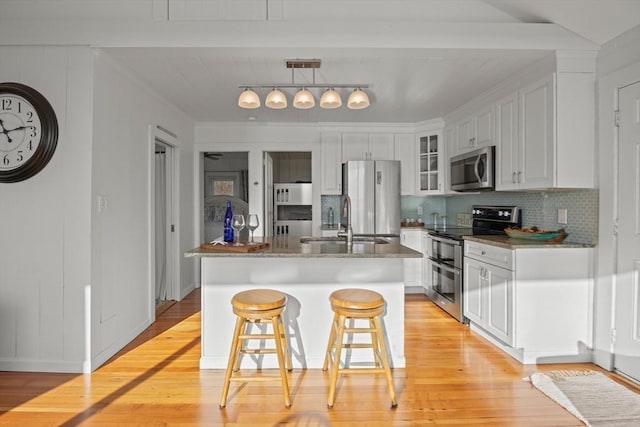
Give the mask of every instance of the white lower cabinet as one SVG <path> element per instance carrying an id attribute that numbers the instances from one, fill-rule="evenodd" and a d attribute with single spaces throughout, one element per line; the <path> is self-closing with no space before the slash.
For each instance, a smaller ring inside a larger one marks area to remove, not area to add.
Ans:
<path id="1" fill-rule="evenodd" d="M 592 316 L 591 302 L 592 284 L 592 248 L 555 245 L 527 246 L 508 249 L 489 244 L 465 240 L 463 299 L 464 315 L 469 319 L 471 328 L 484 336 L 500 348 L 524 364 L 543 363 L 584 362 L 590 360 L 592 346 L 590 320 Z"/>
<path id="2" fill-rule="evenodd" d="M 404 258 L 404 270 L 405 292 L 408 293 L 423 293 L 422 282 L 423 259 L 419 258 Z M 400 242 L 402 245 L 418 251 L 422 252 L 422 229 L 418 228 L 414 229 L 402 229 L 400 235 Z"/>
<path id="3" fill-rule="evenodd" d="M 465 307 L 465 316 L 501 341 L 510 346 L 514 346 L 513 323 L 513 271 L 474 260 L 470 258 L 465 258 L 464 269 L 464 278 L 463 307 Z"/>
<path id="4" fill-rule="evenodd" d="M 433 270 L 429 257 L 431 254 L 432 241 L 430 236 L 427 231 L 422 231 L 422 250 L 423 254 L 422 265 L 422 286 L 425 292 L 432 287 L 432 280 L 433 282 L 432 273 Z"/>

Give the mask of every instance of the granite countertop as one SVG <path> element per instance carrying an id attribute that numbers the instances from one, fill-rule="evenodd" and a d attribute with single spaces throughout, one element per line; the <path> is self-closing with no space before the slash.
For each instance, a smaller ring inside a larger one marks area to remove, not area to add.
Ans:
<path id="1" fill-rule="evenodd" d="M 536 240 L 517 239 L 506 236 L 490 235 L 481 235 L 479 236 L 464 236 L 464 240 L 487 244 L 508 249 L 531 248 L 592 248 L 596 245 L 590 244 L 574 243 L 565 241 L 558 243 L 548 242 Z"/>
<path id="2" fill-rule="evenodd" d="M 349 247 L 343 242 L 324 242 L 300 243 L 300 236 L 276 236 L 257 239 L 256 241 L 269 242 L 269 247 L 265 249 L 247 253 L 241 252 L 223 252 L 207 250 L 197 247 L 184 253 L 184 257 L 303 257 L 307 258 L 322 257 L 345 258 L 423 258 L 422 253 L 401 245 L 395 242 L 380 244 L 355 242 Z"/>

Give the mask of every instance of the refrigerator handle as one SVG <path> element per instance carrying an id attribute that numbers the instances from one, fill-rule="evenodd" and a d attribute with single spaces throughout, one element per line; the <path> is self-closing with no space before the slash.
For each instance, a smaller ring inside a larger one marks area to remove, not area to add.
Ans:
<path id="1" fill-rule="evenodd" d="M 377 171 L 376 174 L 376 181 L 379 186 L 382 182 L 382 173 L 381 171 Z"/>

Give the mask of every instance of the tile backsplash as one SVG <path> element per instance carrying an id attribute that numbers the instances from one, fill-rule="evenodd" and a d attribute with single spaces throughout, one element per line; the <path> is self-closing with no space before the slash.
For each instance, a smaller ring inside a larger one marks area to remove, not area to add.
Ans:
<path id="1" fill-rule="evenodd" d="M 511 205 L 521 207 L 523 216 L 522 220 L 523 226 L 534 226 L 543 227 L 553 230 L 563 228 L 569 233 L 568 242 L 596 244 L 598 237 L 598 190 L 568 190 L 564 191 L 538 192 L 491 192 L 450 196 L 401 196 L 401 218 L 412 218 L 422 221 L 428 225 L 433 223 L 435 214 L 440 225 L 442 215 L 446 216 L 447 224 L 454 225 L 467 219 L 473 205 L 485 204 L 490 205 Z M 333 207 L 337 222 L 341 196 L 322 196 L 322 220 L 324 225 L 327 220 L 326 216 L 329 206 Z M 558 209 L 567 209 L 567 225 L 557 223 Z M 422 208 L 422 215 L 418 215 L 418 207 Z"/>
<path id="2" fill-rule="evenodd" d="M 536 226 L 556 230 L 563 227 L 569 234 L 567 241 L 579 243 L 596 244 L 598 236 L 598 190 L 569 190 L 565 191 L 539 192 L 492 192 L 444 197 L 437 197 L 446 201 L 447 224 L 456 224 L 457 213 L 470 213 L 472 205 L 486 204 L 491 205 L 511 205 L 520 207 L 522 211 L 522 226 Z M 561 224 L 557 223 L 558 209 L 567 209 L 567 224 Z"/>

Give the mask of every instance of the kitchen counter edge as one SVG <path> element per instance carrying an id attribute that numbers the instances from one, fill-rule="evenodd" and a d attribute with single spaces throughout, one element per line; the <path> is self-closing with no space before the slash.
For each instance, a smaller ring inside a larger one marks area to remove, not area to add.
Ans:
<path id="1" fill-rule="evenodd" d="M 507 236 L 485 235 L 480 236 L 463 236 L 464 241 L 469 241 L 486 244 L 503 248 L 508 249 L 537 248 L 592 248 L 596 246 L 592 244 L 587 244 L 567 242 L 561 242 L 557 243 L 545 241 L 520 239 L 515 239 Z"/>
<path id="2" fill-rule="evenodd" d="M 289 258 L 293 257 L 310 258 L 422 258 L 423 254 L 400 244 L 391 242 L 384 244 L 368 244 L 354 243 L 349 251 L 347 244 L 325 243 L 315 242 L 311 244 L 300 244 L 300 236 L 291 236 L 287 238 L 277 237 L 260 239 L 269 243 L 269 248 L 252 252 L 227 252 L 206 250 L 199 247 L 194 248 L 184 253 L 184 257 L 258 257 Z"/>

